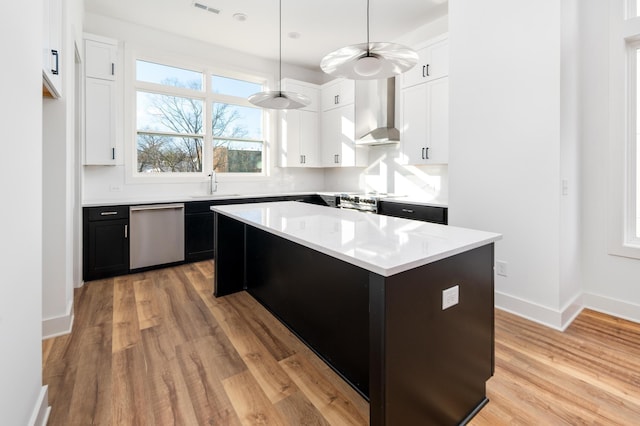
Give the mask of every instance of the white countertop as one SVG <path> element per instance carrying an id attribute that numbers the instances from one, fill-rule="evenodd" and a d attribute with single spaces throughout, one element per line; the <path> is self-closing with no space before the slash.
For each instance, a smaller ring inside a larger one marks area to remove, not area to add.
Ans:
<path id="1" fill-rule="evenodd" d="M 379 215 L 296 202 L 270 202 L 264 203 L 212 206 L 211 210 L 248 224 L 383 276 L 389 276 L 449 257 L 502 239 L 500 234 Z"/>

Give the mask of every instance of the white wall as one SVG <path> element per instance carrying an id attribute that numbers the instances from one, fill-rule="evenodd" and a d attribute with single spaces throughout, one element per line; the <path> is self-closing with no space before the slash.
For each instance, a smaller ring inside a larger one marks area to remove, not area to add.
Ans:
<path id="1" fill-rule="evenodd" d="M 582 210 L 583 258 L 583 275 L 586 305 L 595 309 L 614 314 L 618 316 L 640 321 L 640 260 L 611 255 L 607 251 L 608 209 L 616 209 L 622 207 L 608 204 L 609 189 L 607 179 L 609 172 L 608 154 L 609 144 L 621 143 L 617 140 L 610 140 L 609 100 L 609 0 L 591 0 L 581 7 L 581 20 L 584 29 L 581 44 L 583 53 L 581 62 L 582 78 L 581 86 L 583 97 L 581 102 L 583 118 L 582 135 L 582 179 L 584 184 Z"/>
<path id="2" fill-rule="evenodd" d="M 496 276 L 496 305 L 560 329 L 578 310 L 571 303 L 580 293 L 573 279 L 579 275 L 579 264 L 575 263 L 576 229 L 564 229 L 568 222 L 575 221 L 576 199 L 561 203 L 561 177 L 567 175 L 570 182 L 575 174 L 576 162 L 571 160 L 576 143 L 576 117 L 572 110 L 575 87 L 567 86 L 567 78 L 572 76 L 572 67 L 565 71 L 562 59 L 564 40 L 574 33 L 565 31 L 561 3 L 554 0 L 531 1 L 521 0 L 451 0 L 449 4 L 451 64 L 451 126 L 449 180 L 449 224 L 500 232 L 505 237 L 496 246 L 496 260 L 507 261 L 507 277 Z M 580 185 L 577 181 L 568 197 L 577 197 Z M 570 279 L 568 286 L 562 279 Z"/>
<path id="3" fill-rule="evenodd" d="M 252 70 L 275 75 L 277 71 L 277 63 L 239 53 L 208 44 L 93 14 L 86 14 L 84 31 L 119 40 L 121 42 L 154 49 L 201 61 L 209 57 L 212 64 L 220 57 L 220 66 L 243 70 Z M 142 201 L 149 199 L 167 199 L 207 193 L 208 178 L 195 183 L 174 183 L 170 184 L 150 183 L 135 183 L 127 178 L 124 166 L 84 166 L 83 199 L 86 203 Z M 315 191 L 324 189 L 324 171 L 320 169 L 313 170 L 292 168 L 284 169 L 276 167 L 276 150 L 272 149 L 270 157 L 271 165 L 271 174 L 268 178 L 236 179 L 232 180 L 223 176 L 219 176 L 218 192 L 249 194 Z M 283 66 L 283 76 L 317 83 L 321 82 L 321 74 L 297 67 Z M 275 146 L 275 132 L 271 132 L 270 144 Z M 110 190 L 114 186 L 123 190 L 115 192 Z M 124 63 L 125 69 L 131 65 Z M 124 149 L 128 149 L 126 140 Z"/>
<path id="4" fill-rule="evenodd" d="M 0 2 L 0 47 L 5 58 L 10 58 L 11 66 L 5 62 L 0 81 L 0 90 L 4 99 L 0 120 L 3 130 L 2 152 L 4 161 L 0 170 L 0 176 L 4 205 L 0 227 L 0 243 L 2 279 L 0 286 L 0 410 L 0 425 L 29 425 L 33 413 L 46 406 L 46 393 L 42 387 L 41 357 L 42 279 L 42 100 L 42 1 L 28 2 Z"/>
<path id="5" fill-rule="evenodd" d="M 73 273 L 81 259 L 74 251 L 74 243 L 78 236 L 77 221 L 77 207 L 76 166 L 75 155 L 76 151 L 75 76 L 75 43 L 80 32 L 83 4 L 81 0 L 68 0 L 63 3 L 63 31 L 62 38 L 63 48 L 61 53 L 62 93 L 61 99 L 43 99 L 43 134 L 42 151 L 45 160 L 42 165 L 43 179 L 43 298 L 42 302 L 43 334 L 45 338 L 67 333 L 71 330 L 73 319 L 73 290 L 78 284 L 78 275 Z"/>

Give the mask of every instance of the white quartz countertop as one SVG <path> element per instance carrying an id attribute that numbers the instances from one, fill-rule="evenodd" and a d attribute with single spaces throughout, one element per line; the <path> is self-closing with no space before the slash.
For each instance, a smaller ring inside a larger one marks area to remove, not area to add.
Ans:
<path id="1" fill-rule="evenodd" d="M 212 206 L 212 210 L 289 240 L 352 264 L 383 276 L 389 276 L 449 257 L 502 239 L 500 234 L 367 213 L 351 210 L 341 209 L 296 202 L 270 202 L 264 203 Z"/>

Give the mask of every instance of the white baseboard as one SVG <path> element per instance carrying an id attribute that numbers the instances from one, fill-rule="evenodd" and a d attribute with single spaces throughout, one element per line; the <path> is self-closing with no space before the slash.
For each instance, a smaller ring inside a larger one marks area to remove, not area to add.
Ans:
<path id="1" fill-rule="evenodd" d="M 588 293 L 584 295 L 585 307 L 593 310 L 611 315 L 631 321 L 640 323 L 640 305 L 627 302 L 591 293 Z"/>
<path id="2" fill-rule="evenodd" d="M 46 426 L 47 424 L 51 409 L 51 408 L 48 404 L 48 387 L 46 385 L 42 387 L 35 406 L 28 424 L 31 426 Z"/>
<path id="3" fill-rule="evenodd" d="M 42 324 L 42 328 L 43 340 L 46 339 L 71 333 L 74 319 L 73 306 L 73 302 L 70 302 L 65 315 L 57 317 L 43 319 Z"/>
<path id="4" fill-rule="evenodd" d="M 541 305 L 513 296 L 498 292 L 495 292 L 495 304 L 496 308 L 509 312 L 554 329 L 561 331 L 565 330 L 583 309 L 583 295 L 578 295 L 561 310 L 557 310 Z"/>

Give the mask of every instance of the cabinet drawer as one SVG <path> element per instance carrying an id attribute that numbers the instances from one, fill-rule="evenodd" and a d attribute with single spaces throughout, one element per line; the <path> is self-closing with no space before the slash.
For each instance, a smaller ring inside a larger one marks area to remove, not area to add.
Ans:
<path id="1" fill-rule="evenodd" d="M 85 208 L 88 214 L 88 221 L 110 220 L 121 219 L 125 219 L 129 217 L 129 206 L 104 206 L 100 207 Z"/>
<path id="2" fill-rule="evenodd" d="M 447 208 L 443 207 L 425 206 L 381 201 L 379 205 L 378 213 L 385 215 L 436 223 L 445 225 L 448 223 L 447 212 Z"/>

